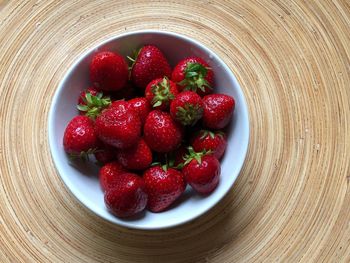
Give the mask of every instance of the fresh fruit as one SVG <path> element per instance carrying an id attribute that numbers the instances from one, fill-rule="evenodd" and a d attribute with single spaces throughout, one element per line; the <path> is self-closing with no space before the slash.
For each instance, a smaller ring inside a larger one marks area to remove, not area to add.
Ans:
<path id="1" fill-rule="evenodd" d="M 138 88 L 145 89 L 146 87 L 152 80 L 166 76 L 170 78 L 171 72 L 171 68 L 167 60 L 164 55 L 160 50 L 160 49 L 155 46 L 151 45 L 147 45 L 142 47 L 136 55 L 135 59 L 128 58 L 134 62 L 131 69 L 131 79 Z"/>
<path id="2" fill-rule="evenodd" d="M 147 117 L 147 116 L 151 110 L 151 107 L 147 99 L 143 97 L 137 97 L 139 98 L 134 98 L 128 101 L 136 111 L 137 111 L 141 121 L 144 124 Z"/>
<path id="3" fill-rule="evenodd" d="M 78 101 L 77 105 L 84 105 L 88 104 L 86 102 L 86 94 L 89 93 L 93 96 L 95 96 L 100 92 L 94 87 L 88 87 L 88 88 L 82 91 L 81 92 L 79 95 Z"/>
<path id="4" fill-rule="evenodd" d="M 79 97 L 77 107 L 81 114 L 84 114 L 89 117 L 93 119 L 94 119 L 100 114 L 102 110 L 106 108 L 111 104 L 111 99 L 107 96 L 103 96 L 103 93 L 98 91 L 93 88 L 89 88 L 86 90 L 82 91 Z"/>
<path id="5" fill-rule="evenodd" d="M 63 143 L 64 149 L 72 158 L 76 157 L 80 157 L 84 159 L 88 159 L 88 154 L 93 152 L 93 150 L 97 147 L 98 141 L 95 131 L 93 121 L 89 117 L 80 115 L 73 118 L 68 124 L 65 130 L 63 139 Z"/>
<path id="6" fill-rule="evenodd" d="M 167 208 L 184 192 L 186 184 L 184 180 L 183 176 L 181 172 L 172 168 L 168 168 L 164 166 L 157 165 L 152 167 L 145 171 L 143 175 L 145 186 L 145 190 L 148 195 L 148 202 L 147 207 L 150 211 L 155 212 L 161 212 Z"/>
<path id="7" fill-rule="evenodd" d="M 94 56 L 90 65 L 90 79 L 93 84 L 97 89 L 107 91 L 114 91 L 122 89 L 125 85 L 128 79 L 128 66 L 126 60 L 120 55 L 113 52 L 105 51 L 98 53 Z"/>
<path id="8" fill-rule="evenodd" d="M 235 102 L 232 97 L 224 94 L 211 94 L 203 97 L 204 109 L 202 121 L 204 126 L 210 129 L 221 129 L 225 127 L 229 123 L 232 118 L 235 106 Z"/>
<path id="9" fill-rule="evenodd" d="M 204 150 L 208 151 L 210 150 L 214 156 L 218 159 L 220 159 L 223 155 L 227 145 L 225 132 L 217 131 L 214 132 L 206 130 L 200 130 L 199 132 L 194 135 L 191 139 L 191 144 L 195 152 L 200 152 Z"/>
<path id="10" fill-rule="evenodd" d="M 203 152 L 194 152 L 193 148 L 189 147 L 189 154 L 186 159 L 187 159 L 183 168 L 182 171 L 188 184 L 190 184 L 193 189 L 200 194 L 206 195 L 212 192 L 217 186 L 219 181 L 221 169 L 220 164 L 217 158 L 211 154 Z"/>
<path id="11" fill-rule="evenodd" d="M 192 91 L 184 91 L 179 93 L 171 103 L 170 109 L 170 113 L 172 117 L 183 125 L 189 125 L 193 126 L 198 120 L 202 118 L 203 112 L 203 103 L 201 97 L 196 93 Z"/>
<path id="12" fill-rule="evenodd" d="M 164 78 L 158 78 L 150 82 L 147 86 L 145 90 L 145 96 L 154 109 L 165 110 L 169 108 L 170 103 L 175 97 L 178 94 L 177 85 L 166 77 L 162 77 Z"/>
<path id="13" fill-rule="evenodd" d="M 157 110 L 152 110 L 149 114 L 146 119 L 144 127 L 144 138 L 149 147 L 153 150 L 157 152 L 169 152 L 174 150 L 180 145 L 183 135 L 183 130 L 180 124 L 176 123 L 171 117 L 169 113 Z"/>
<path id="14" fill-rule="evenodd" d="M 131 173 L 124 173 L 119 176 L 117 182 L 111 188 L 106 191 L 104 200 L 107 207 L 112 213 L 118 217 L 122 218 L 134 216 L 144 210 L 147 204 L 148 197 L 144 190 L 144 182 L 142 178 L 135 174 Z"/>
<path id="15" fill-rule="evenodd" d="M 99 173 L 99 180 L 102 191 L 104 192 L 109 189 L 114 187 L 114 185 L 118 182 L 120 175 L 121 175 L 127 172 L 123 167 L 123 166 L 116 161 L 105 164 L 100 170 Z"/>
<path id="16" fill-rule="evenodd" d="M 97 160 L 98 164 L 105 164 L 110 162 L 116 159 L 116 151 L 117 149 L 109 145 L 100 142 L 99 145 L 94 153 L 95 159 Z"/>
<path id="17" fill-rule="evenodd" d="M 198 57 L 190 57 L 184 59 L 177 64 L 173 70 L 171 79 L 179 85 L 179 91 L 186 90 L 190 90 L 195 92 L 202 96 L 212 93 L 212 90 L 214 82 L 214 75 L 212 70 L 206 62 L 202 59 Z"/>
<path id="18" fill-rule="evenodd" d="M 121 164 L 126 168 L 132 170 L 143 170 L 149 167 L 152 162 L 152 153 L 150 149 L 146 143 L 143 139 L 140 139 L 136 145 L 132 147 L 127 149 L 119 150 L 117 154 L 117 158 L 120 164 Z"/>
<path id="19" fill-rule="evenodd" d="M 136 144 L 140 138 L 141 132 L 141 121 L 138 114 L 131 105 L 131 104 L 125 101 L 115 101 L 109 108 L 105 110 L 96 118 L 95 125 L 96 132 L 100 140 L 115 147 L 120 149 L 124 149 L 132 146 Z"/>

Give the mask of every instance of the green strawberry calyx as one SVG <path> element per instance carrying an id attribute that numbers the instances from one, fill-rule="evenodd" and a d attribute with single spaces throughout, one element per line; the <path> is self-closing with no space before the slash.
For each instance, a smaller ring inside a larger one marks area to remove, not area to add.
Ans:
<path id="1" fill-rule="evenodd" d="M 195 152 L 192 146 L 190 146 L 186 149 L 188 149 L 188 154 L 185 155 L 183 159 L 184 159 L 185 162 L 178 165 L 179 170 L 188 164 L 193 160 L 196 160 L 200 165 L 201 163 L 203 155 L 204 156 L 212 153 L 212 151 L 210 150 L 204 150 L 200 152 Z"/>
<path id="2" fill-rule="evenodd" d="M 176 115 L 176 119 L 186 126 L 190 125 L 193 126 L 198 120 L 202 118 L 203 112 L 203 106 L 202 108 L 199 104 L 185 103 L 183 107 L 177 107 Z"/>
<path id="3" fill-rule="evenodd" d="M 138 49 L 133 50 L 132 54 L 131 56 L 127 56 L 127 58 L 131 63 L 131 65 L 129 67 L 130 73 L 135 64 L 137 60 L 139 54 L 142 48 L 140 48 Z"/>
<path id="4" fill-rule="evenodd" d="M 85 96 L 81 98 L 85 104 L 81 104 L 77 105 L 78 110 L 82 112 L 87 116 L 94 120 L 102 111 L 102 110 L 106 108 L 111 104 L 111 100 L 109 96 L 103 96 L 102 92 L 97 93 L 96 96 L 92 95 L 90 92 L 86 92 Z"/>
<path id="5" fill-rule="evenodd" d="M 203 92 L 205 92 L 205 89 L 213 89 L 205 78 L 207 75 L 207 73 L 210 68 L 208 68 L 199 63 L 195 63 L 189 62 L 191 63 L 188 63 L 184 71 L 185 78 L 177 84 L 186 87 L 183 89 L 197 92 L 198 88 L 199 89 Z"/>
<path id="6" fill-rule="evenodd" d="M 175 97 L 174 95 L 170 90 L 170 86 L 169 79 L 166 77 L 165 76 L 162 80 L 162 81 L 155 85 L 152 85 L 151 90 L 154 95 L 153 99 L 152 99 L 151 103 L 153 107 L 158 107 L 160 106 L 164 103 L 168 104 L 171 99 L 172 101 Z"/>
<path id="7" fill-rule="evenodd" d="M 86 151 L 82 151 L 79 153 L 69 153 L 69 158 L 72 162 L 73 161 L 78 159 L 84 161 L 82 162 L 90 161 L 90 155 L 94 154 L 100 151 L 98 148 L 90 148 L 90 149 Z"/>
<path id="8" fill-rule="evenodd" d="M 200 130 L 200 135 L 201 133 L 200 139 L 202 140 L 206 138 L 208 136 L 212 139 L 216 138 L 214 137 L 216 136 L 220 136 L 218 137 L 224 138 L 224 133 L 220 131 L 214 132 L 207 130 Z"/>

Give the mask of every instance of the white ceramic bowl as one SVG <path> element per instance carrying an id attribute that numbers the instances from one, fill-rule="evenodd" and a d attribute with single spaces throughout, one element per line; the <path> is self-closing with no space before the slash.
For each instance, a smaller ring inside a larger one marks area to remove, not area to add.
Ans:
<path id="1" fill-rule="evenodd" d="M 60 176 L 66 185 L 76 198 L 89 209 L 101 217 L 116 224 L 130 228 L 145 229 L 158 229 L 176 226 L 192 220 L 205 213 L 221 200 L 230 190 L 238 175 L 244 162 L 248 146 L 249 134 L 249 124 L 247 106 L 241 89 L 234 75 L 222 60 L 212 51 L 196 41 L 184 36 L 174 33 L 155 31 L 138 31 L 117 36 L 106 41 L 82 55 L 80 59 L 72 65 L 58 87 L 53 99 L 49 115 L 49 142 L 53 159 Z M 172 66 L 182 59 L 188 56 L 199 56 L 208 62 L 215 75 L 215 93 L 223 93 L 233 96 L 236 102 L 236 106 L 233 118 L 228 129 L 228 144 L 226 152 L 221 162 L 221 176 L 219 185 L 211 195 L 204 197 L 193 194 L 189 186 L 179 201 L 166 211 L 159 213 L 146 212 L 136 218 L 124 220 L 118 218 L 109 213 L 105 207 L 103 194 L 100 188 L 98 178 L 98 168 L 93 164 L 86 166 L 70 163 L 63 149 L 62 142 L 65 127 L 72 117 L 78 114 L 76 107 L 76 102 L 80 92 L 89 86 L 89 64 L 93 55 L 100 50 L 109 50 L 118 52 L 125 56 L 145 44 L 153 44 L 159 47 L 166 56 Z"/>

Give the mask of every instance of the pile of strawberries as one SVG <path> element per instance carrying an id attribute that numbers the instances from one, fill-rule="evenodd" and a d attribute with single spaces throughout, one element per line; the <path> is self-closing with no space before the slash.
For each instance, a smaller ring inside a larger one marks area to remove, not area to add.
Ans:
<path id="1" fill-rule="evenodd" d="M 114 52 L 105 51 L 95 54 L 90 65 L 90 80 L 93 85 L 80 93 L 77 107 L 80 113 L 69 122 L 64 133 L 63 144 L 65 150 L 71 159 L 91 160 L 92 154 L 100 165 L 99 178 L 106 206 L 116 217 L 130 217 L 146 209 L 153 212 L 160 212 L 166 209 L 180 197 L 188 183 L 198 194 L 207 195 L 214 191 L 218 184 L 221 170 L 219 160 L 223 156 L 227 144 L 224 129 L 232 119 L 235 103 L 233 98 L 224 94 L 213 94 L 214 84 L 214 74 L 207 62 L 198 57 L 183 58 L 172 70 L 165 56 L 155 45 L 145 45 L 131 58 L 132 64 L 129 68 L 125 58 Z"/>

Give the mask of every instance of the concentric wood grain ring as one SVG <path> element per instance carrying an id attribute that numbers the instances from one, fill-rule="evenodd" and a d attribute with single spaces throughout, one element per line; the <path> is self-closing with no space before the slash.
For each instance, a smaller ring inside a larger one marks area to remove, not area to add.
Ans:
<path id="1" fill-rule="evenodd" d="M 350 161 L 350 6 L 347 0 L 301 1 L 265 0 L 261 1 L 57 1 L 0 1 L 0 173 L 0 262 L 257 262 L 264 261 L 299 262 L 350 262 L 350 196 L 349 191 Z M 181 33 L 193 37 L 218 53 L 237 76 L 249 104 L 251 129 L 248 157 L 238 180 L 229 195 L 209 213 L 195 221 L 178 228 L 151 232 L 124 229 L 103 221 L 81 206 L 63 185 L 54 167 L 48 147 L 47 124 L 48 111 L 55 89 L 68 68 L 85 50 L 114 35 L 138 29 L 157 29 Z"/>

